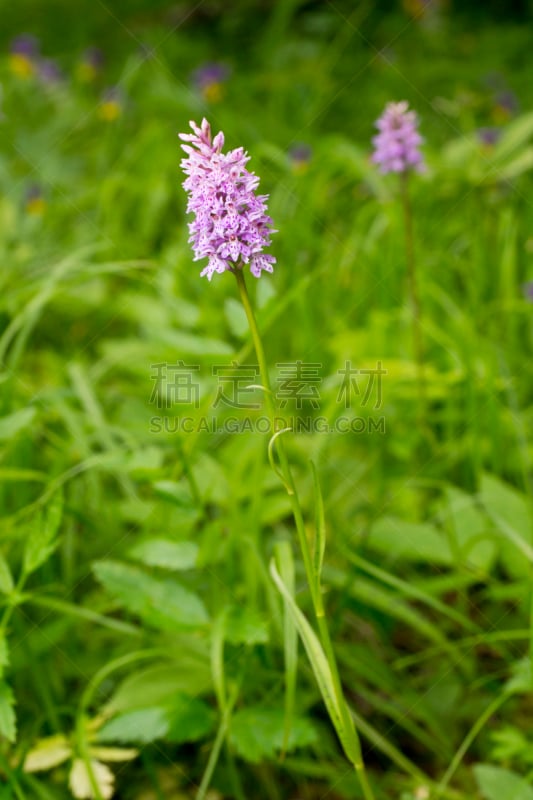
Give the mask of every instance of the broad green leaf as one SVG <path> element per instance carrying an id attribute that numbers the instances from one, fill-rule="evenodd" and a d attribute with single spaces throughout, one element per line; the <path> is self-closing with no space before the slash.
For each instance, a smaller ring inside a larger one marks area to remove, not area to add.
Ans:
<path id="1" fill-rule="evenodd" d="M 505 691 L 511 693 L 523 694 L 524 693 L 529 693 L 533 691 L 533 679 L 531 667 L 531 658 L 528 656 L 517 661 L 513 666 L 511 676 L 505 685 Z"/>
<path id="2" fill-rule="evenodd" d="M 466 564 L 485 573 L 489 571 L 496 557 L 497 547 L 490 529 L 490 525 L 487 518 L 479 508 L 474 497 L 454 487 L 449 487 L 446 492 L 447 508 L 452 529 L 451 533 L 455 540 L 460 556 Z"/>
<path id="3" fill-rule="evenodd" d="M 169 728 L 166 739 L 176 744 L 196 741 L 209 735 L 214 728 L 216 716 L 213 710 L 202 700 L 183 694 L 178 694 L 173 700 L 171 706 L 167 709 Z"/>
<path id="4" fill-rule="evenodd" d="M 494 159 L 498 161 L 500 166 L 505 159 L 514 154 L 517 149 L 529 143 L 533 138 L 533 111 L 521 115 L 514 120 L 508 123 L 495 149 L 494 155 Z"/>
<path id="5" fill-rule="evenodd" d="M 285 722 L 283 710 L 255 707 L 248 707 L 233 714 L 230 725 L 229 740 L 232 745 L 240 756 L 253 763 L 259 763 L 265 759 L 274 759 L 284 744 Z M 285 744 L 285 751 L 290 752 L 297 748 L 312 745 L 317 741 L 317 733 L 311 722 L 307 719 L 302 717 L 293 718 L 288 740 Z"/>
<path id="6" fill-rule="evenodd" d="M 158 481 L 153 484 L 155 490 L 159 496 L 174 503 L 180 507 L 187 508 L 193 507 L 193 502 L 190 491 L 184 483 L 167 480 L 161 480 L 163 481 Z"/>
<path id="7" fill-rule="evenodd" d="M 47 560 L 57 547 L 59 543 L 57 536 L 63 512 L 63 497 L 59 491 L 53 498 L 44 513 L 40 514 L 34 522 L 34 526 L 26 542 L 24 553 L 23 569 L 26 574 L 30 574 L 40 567 Z"/>
<path id="8" fill-rule="evenodd" d="M 14 709 L 14 696 L 11 688 L 4 681 L 0 681 L 0 738 L 5 737 L 9 742 L 14 742 L 16 737 L 16 719 Z"/>
<path id="9" fill-rule="evenodd" d="M 204 604 L 198 596 L 184 587 L 174 579 L 153 577 L 140 569 L 123 563 L 112 561 L 102 561 L 94 563 L 93 568 L 97 579 L 126 609 L 138 615 L 155 628 L 174 631 L 177 627 L 193 627 L 207 624 L 208 617 Z"/>
<path id="10" fill-rule="evenodd" d="M 232 606 L 227 612 L 225 618 L 225 640 L 232 644 L 244 644 L 248 645 L 263 644 L 269 641 L 268 624 L 266 619 L 253 609 L 245 606 Z"/>
<path id="11" fill-rule="evenodd" d="M 498 170 L 498 179 L 512 180 L 533 168 L 533 147 L 528 147 L 504 166 Z"/>
<path id="12" fill-rule="evenodd" d="M 176 571 L 193 569 L 196 565 L 199 549 L 197 544 L 192 542 L 176 542 L 165 539 L 148 539 L 133 546 L 129 552 L 129 556 L 148 565 Z"/>
<path id="13" fill-rule="evenodd" d="M 507 569 L 513 576 L 521 578 L 529 577 L 533 560 L 533 522 L 526 498 L 517 490 L 491 475 L 486 474 L 482 478 L 480 496 L 481 502 L 501 535 L 501 549 L 502 559 Z"/>
<path id="14" fill-rule="evenodd" d="M 24 771 L 29 773 L 34 772 L 45 771 L 57 766 L 67 760 L 72 755 L 72 748 L 66 738 L 62 733 L 39 740 L 37 743 L 27 754 L 23 766 Z"/>
<path id="15" fill-rule="evenodd" d="M 184 692 L 196 695 L 212 690 L 212 680 L 208 656 L 193 652 L 194 643 L 187 639 L 182 643 L 182 655 L 171 666 L 167 665 L 147 668 L 129 676 L 121 683 L 105 707 L 105 713 L 115 713 L 150 706 L 168 706 L 176 694 Z"/>
<path id="16" fill-rule="evenodd" d="M 529 781 L 506 769 L 486 764 L 478 764 L 473 767 L 475 777 L 480 791 L 485 800 L 533 800 L 533 789 Z"/>
<path id="17" fill-rule="evenodd" d="M 119 714 L 106 723 L 99 731 L 97 737 L 98 742 L 111 743 L 116 742 L 130 744 L 146 744 L 165 737 L 169 729 L 170 723 L 167 710 L 162 707 L 148 707 Z"/>
<path id="18" fill-rule="evenodd" d="M 369 548 L 382 554 L 389 560 L 414 562 L 425 562 L 430 564 L 449 565 L 453 562 L 448 541 L 436 527 L 430 524 L 412 523 L 393 517 L 383 517 L 376 521 L 372 527 L 367 541 Z"/>
<path id="19" fill-rule="evenodd" d="M 494 731 L 491 736 L 492 746 L 490 751 L 492 759 L 498 763 L 510 763 L 516 758 L 520 759 L 524 755 L 530 764 L 533 756 L 533 744 L 529 741 L 526 733 L 513 725 L 507 725 Z"/>
<path id="20" fill-rule="evenodd" d="M 163 738 L 177 744 L 196 741 L 208 735 L 214 727 L 215 715 L 212 709 L 202 700 L 183 693 L 177 693 L 163 705 L 136 709 L 119 714 L 104 724 L 97 736 L 98 742 L 121 742 L 131 744 L 146 744 Z M 94 754 L 103 760 L 115 760 L 107 758 L 99 751 Z"/>
<path id="21" fill-rule="evenodd" d="M 0 441 L 7 441 L 13 438 L 20 432 L 29 427 L 35 418 L 36 410 L 33 406 L 18 411 L 4 417 L 0 418 Z"/>
<path id="22" fill-rule="evenodd" d="M 0 553 L 0 592 L 8 595 L 13 591 L 14 585 L 13 578 L 8 564 L 4 557 Z"/>

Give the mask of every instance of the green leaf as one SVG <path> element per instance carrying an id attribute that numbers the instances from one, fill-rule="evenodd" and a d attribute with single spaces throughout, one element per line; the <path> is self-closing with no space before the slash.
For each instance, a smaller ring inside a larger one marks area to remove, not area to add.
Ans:
<path id="1" fill-rule="evenodd" d="M 0 631 L 0 677 L 3 675 L 4 669 L 9 663 L 9 650 L 7 640 L 4 632 Z"/>
<path id="2" fill-rule="evenodd" d="M 533 523 L 527 500 L 520 492 L 493 476 L 487 474 L 482 477 L 480 497 L 482 503 L 497 529 L 502 536 L 501 547 L 502 559 L 507 569 L 514 577 L 525 578 L 530 576 L 531 564 L 533 560 Z"/>
<path id="3" fill-rule="evenodd" d="M 368 546 L 373 550 L 383 554 L 389 560 L 395 560 L 411 562 L 425 562 L 433 564 L 448 565 L 452 564 L 452 557 L 449 545 L 446 539 L 437 528 L 429 524 L 411 523 L 388 515 L 376 521 L 371 530 L 368 539 Z"/>
<path id="4" fill-rule="evenodd" d="M 62 734 L 57 734 L 37 741 L 36 745 L 27 753 L 23 767 L 24 771 L 29 773 L 49 770 L 67 760 L 72 754 L 72 749 L 66 737 Z"/>
<path id="5" fill-rule="evenodd" d="M 8 564 L 4 557 L 0 553 L 0 592 L 8 595 L 13 591 L 14 585 L 13 578 Z"/>
<path id="6" fill-rule="evenodd" d="M 282 710 L 270 709 L 259 707 L 249 707 L 234 713 L 230 723 L 229 740 L 239 755 L 252 763 L 258 763 L 265 759 L 274 759 L 283 746 L 285 729 L 285 718 Z M 317 741 L 317 733 L 310 720 L 302 717 L 295 717 L 292 721 L 291 729 L 285 748 L 287 752 L 293 751 L 297 748 L 312 745 Z"/>
<path id="7" fill-rule="evenodd" d="M 177 571 L 193 569 L 197 563 L 199 548 L 197 544 L 192 542 L 176 542 L 165 539 L 148 539 L 133 546 L 129 552 L 129 556 L 148 565 Z"/>
<path id="8" fill-rule="evenodd" d="M 59 529 L 63 511 L 63 497 L 59 491 L 53 498 L 45 512 L 37 517 L 35 524 L 27 540 L 24 552 L 23 569 L 26 574 L 30 574 L 39 568 L 50 556 L 58 546 L 59 540 L 56 535 Z"/>
<path id="9" fill-rule="evenodd" d="M 333 675 L 329 663 L 319 640 L 308 621 L 297 606 L 282 580 L 276 568 L 273 559 L 270 564 L 270 571 L 275 584 L 282 595 L 291 614 L 295 625 L 302 640 L 320 691 L 332 723 L 343 746 L 346 755 L 354 765 L 360 762 L 359 744 L 349 714 L 340 704 L 345 702 L 343 697 L 337 697 Z M 345 724 L 346 719 L 350 727 Z"/>
<path id="10" fill-rule="evenodd" d="M 449 487 L 446 492 L 447 508 L 456 545 L 462 558 L 471 567 L 483 573 L 488 573 L 495 559 L 497 550 L 496 543 L 490 529 L 490 524 L 485 514 L 479 509 L 475 498 L 454 487 Z"/>
<path id="11" fill-rule="evenodd" d="M 473 767 L 475 777 L 479 788 L 485 800 L 533 800 L 533 789 L 529 782 L 507 769 L 486 764 L 479 764 Z"/>
<path id="12" fill-rule="evenodd" d="M 498 170 L 498 179 L 512 180 L 533 168 L 533 147 L 528 147 L 516 157 L 503 167 Z"/>
<path id="13" fill-rule="evenodd" d="M 314 574 L 317 594 L 321 592 L 321 577 L 325 551 L 326 543 L 326 528 L 323 498 L 317 470 L 313 461 L 310 461 L 313 474 L 315 504 L 315 537 L 313 559 Z"/>
<path id="14" fill-rule="evenodd" d="M 286 753 L 294 718 L 298 660 L 298 633 L 290 609 L 284 600 L 283 632 L 284 643 L 285 690 L 284 735 L 282 750 L 282 755 Z M 275 544 L 274 553 L 280 576 L 289 594 L 294 600 L 295 592 L 295 566 L 291 543 L 284 540 Z M 320 591 L 320 578 L 317 590 Z"/>
<path id="15" fill-rule="evenodd" d="M 244 644 L 248 645 L 263 644 L 269 641 L 268 624 L 267 620 L 253 609 L 240 606 L 233 606 L 226 612 L 225 623 L 225 640 L 232 644 Z"/>
<path id="16" fill-rule="evenodd" d="M 169 729 L 170 724 L 167 709 L 160 707 L 153 707 L 129 711 L 118 715 L 105 724 L 98 733 L 97 741 L 107 743 L 118 742 L 132 744 L 146 744 L 165 737 Z"/>
<path id="17" fill-rule="evenodd" d="M 167 706 L 178 693 L 187 693 L 197 695 L 212 690 L 212 678 L 207 654 L 195 653 L 193 649 L 195 643 L 191 637 L 185 637 L 183 642 L 178 641 L 178 646 L 182 646 L 182 656 L 171 666 L 153 666 L 128 676 L 119 686 L 105 707 L 105 713 L 115 713 L 150 706 Z"/>
<path id="18" fill-rule="evenodd" d="M 213 710 L 202 700 L 184 694 L 180 694 L 175 696 L 171 706 L 168 710 L 169 728 L 166 738 L 176 744 L 198 741 L 210 734 L 214 727 L 216 716 Z"/>
<path id="19" fill-rule="evenodd" d="M 509 693 L 514 693 L 518 694 L 529 693 L 533 691 L 533 679 L 531 667 L 531 658 L 528 656 L 521 659 L 514 664 L 512 668 L 512 674 L 505 686 L 505 691 Z"/>
<path id="20" fill-rule="evenodd" d="M 508 123 L 495 149 L 494 155 L 494 159 L 500 163 L 516 152 L 516 150 L 525 145 L 533 138 L 533 111 L 521 115 L 514 120 Z"/>
<path id="21" fill-rule="evenodd" d="M 29 427 L 35 418 L 36 410 L 33 406 L 13 413 L 7 416 L 0 418 L 0 441 L 7 441 L 15 437 L 18 433 Z"/>
<path id="22" fill-rule="evenodd" d="M 0 680 L 0 737 L 5 737 L 9 742 L 14 742 L 16 738 L 16 718 L 14 710 L 14 696 L 12 690 L 6 682 Z"/>
<path id="23" fill-rule="evenodd" d="M 177 744 L 196 741 L 206 736 L 213 730 L 215 715 L 211 708 L 202 700 L 189 696 L 184 693 L 175 694 L 169 703 L 164 705 L 137 709 L 118 714 L 101 728 L 97 736 L 99 742 L 119 742 L 131 744 L 146 744 L 163 738 Z"/>
<path id="24" fill-rule="evenodd" d="M 147 623 L 158 629 L 174 630 L 178 627 L 192 627 L 204 625 L 208 622 L 208 616 L 204 605 L 200 598 L 173 579 L 152 577 L 140 569 L 116 561 L 99 561 L 92 566 L 97 578 L 108 591 L 128 610 L 144 619 Z"/>
<path id="25" fill-rule="evenodd" d="M 161 480 L 163 481 L 158 481 L 153 484 L 154 489 L 159 496 L 174 503 L 181 508 L 193 508 L 193 501 L 189 489 L 183 483 L 167 480 Z"/>

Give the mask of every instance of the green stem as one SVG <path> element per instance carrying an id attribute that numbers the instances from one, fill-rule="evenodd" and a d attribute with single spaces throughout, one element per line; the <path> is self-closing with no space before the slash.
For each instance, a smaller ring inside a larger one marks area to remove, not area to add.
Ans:
<path id="1" fill-rule="evenodd" d="M 308 584 L 318 625 L 322 645 L 328 661 L 344 729 L 353 731 L 357 752 L 357 756 L 353 763 L 365 800 L 374 800 L 372 791 L 368 781 L 362 757 L 359 737 L 354 725 L 344 696 L 327 622 L 321 592 L 315 581 L 311 551 L 308 540 L 302 511 L 284 444 L 282 434 L 276 440 L 281 475 L 287 490 L 295 523 Z M 265 394 L 265 401 L 274 431 L 276 413 L 264 349 L 242 269 L 236 267 L 235 274 L 240 296 L 248 320 Z"/>
<path id="2" fill-rule="evenodd" d="M 419 405 L 418 411 L 420 423 L 425 423 L 426 395 L 424 360 L 424 347 L 421 320 L 421 306 L 418 285 L 414 244 L 413 221 L 413 216 L 408 184 L 409 177 L 407 173 L 402 173 L 400 177 L 400 189 L 404 220 L 405 238 L 405 249 L 409 299 L 412 316 L 412 326 L 413 346 L 417 368 L 417 374 Z"/>
<path id="3" fill-rule="evenodd" d="M 239 694 L 240 684 L 237 684 L 234 688 L 222 711 L 220 723 L 217 733 L 202 779 L 201 783 L 196 794 L 195 800 L 205 800 L 206 795 L 227 734 L 233 709 Z"/>
<path id="4" fill-rule="evenodd" d="M 474 740 L 483 728 L 488 720 L 494 715 L 501 705 L 505 703 L 509 697 L 507 693 L 502 693 L 489 705 L 476 721 L 464 739 L 453 758 L 447 770 L 439 784 L 436 790 L 436 796 L 440 797 L 447 787 L 449 782 L 459 766 L 464 756 Z"/>

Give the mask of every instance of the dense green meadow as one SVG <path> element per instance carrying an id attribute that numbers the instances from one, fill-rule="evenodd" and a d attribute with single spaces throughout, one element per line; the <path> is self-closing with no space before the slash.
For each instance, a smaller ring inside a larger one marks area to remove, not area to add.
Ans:
<path id="1" fill-rule="evenodd" d="M 127 800 L 438 800 L 533 800 L 533 509 L 533 110 L 531 14 L 518 2 L 498 17 L 498 3 L 378 2 L 124 2 L 2 1 L 0 13 L 0 800 L 62 800 L 70 797 Z M 277 428 L 291 428 L 273 439 L 265 389 L 235 279 L 229 272 L 202 279 L 188 242 L 179 133 L 204 117 L 225 134 L 227 148 L 245 147 L 274 221 L 274 273 L 246 277 L 268 361 Z M 418 115 L 427 169 L 408 178 L 411 231 L 398 175 L 382 175 L 371 160 L 374 123 L 387 102 L 406 100 Z M 326 700 L 334 663 L 360 743 L 369 786 L 359 782 Z M 295 495 L 303 512 L 304 552 L 293 521 Z M 310 554 L 317 585 L 306 581 L 305 546 Z M 295 486 L 284 487 L 284 452 Z M 409 268 L 418 292 L 418 313 Z"/>

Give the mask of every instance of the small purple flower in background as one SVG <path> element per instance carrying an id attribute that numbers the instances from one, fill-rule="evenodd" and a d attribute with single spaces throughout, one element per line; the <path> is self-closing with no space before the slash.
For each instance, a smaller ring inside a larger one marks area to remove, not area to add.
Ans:
<path id="1" fill-rule="evenodd" d="M 24 199 L 26 212 L 33 216 L 41 216 L 44 212 L 46 208 L 46 201 L 43 195 L 42 189 L 39 184 L 34 183 L 29 185 L 25 193 L 25 197 Z"/>
<path id="2" fill-rule="evenodd" d="M 211 62 L 201 66 L 192 73 L 191 77 L 193 84 L 207 102 L 213 103 L 220 102 L 223 97 L 224 90 L 223 85 L 228 79 L 231 72 L 228 66 L 220 63 Z"/>
<path id="3" fill-rule="evenodd" d="M 379 132 L 372 140 L 375 149 L 371 160 L 379 165 L 381 173 L 395 172 L 404 173 L 412 169 L 423 171 L 425 166 L 419 147 L 423 140 L 418 131 L 418 118 L 415 112 L 408 110 L 408 104 L 405 100 L 401 102 L 387 104 L 385 110 L 376 123 Z"/>
<path id="4" fill-rule="evenodd" d="M 28 34 L 21 34 L 13 39 L 10 46 L 10 58 L 9 63 L 12 72 L 19 77 L 24 78 L 28 78 L 34 74 L 36 62 L 39 57 L 39 43 L 36 37 Z"/>
<path id="5" fill-rule="evenodd" d="M 96 47 L 88 47 L 83 53 L 77 67 L 76 73 L 79 80 L 85 83 L 90 83 L 96 78 L 103 68 L 104 58 L 102 51 Z"/>
<path id="6" fill-rule="evenodd" d="M 494 100 L 494 106 L 492 112 L 493 119 L 497 122 L 506 122 L 518 112 L 519 108 L 519 103 L 516 95 L 511 89 L 503 89 L 496 94 Z"/>
<path id="7" fill-rule="evenodd" d="M 189 196 L 187 212 L 196 214 L 194 219 L 189 225 L 190 239 L 197 260 L 208 258 L 208 263 L 200 274 L 211 279 L 214 272 L 235 271 L 247 263 L 253 275 L 259 278 L 263 269 L 272 273 L 275 257 L 261 252 L 270 242 L 272 220 L 267 213 L 266 201 L 269 196 L 255 194 L 260 179 L 245 168 L 249 158 L 243 148 L 238 148 L 223 154 L 224 136 L 221 131 L 212 139 L 210 124 L 204 118 L 201 127 L 190 121 L 193 134 L 180 134 L 180 138 L 187 143 L 180 146 L 188 155 L 181 162 L 181 167 L 187 176 L 183 185 Z"/>
<path id="8" fill-rule="evenodd" d="M 40 59 L 37 63 L 37 76 L 40 82 L 45 85 L 51 87 L 56 86 L 62 83 L 64 79 L 64 76 L 58 64 L 52 59 Z"/>
<path id="9" fill-rule="evenodd" d="M 124 103 L 124 96 L 122 90 L 117 86 L 107 88 L 102 94 L 100 105 L 98 111 L 100 118 L 108 122 L 114 121 L 122 114 Z"/>
<path id="10" fill-rule="evenodd" d="M 528 301 L 533 303 L 533 281 L 528 281 L 522 285 L 522 289 L 524 298 Z"/>
<path id="11" fill-rule="evenodd" d="M 308 169 L 312 156 L 312 149 L 308 144 L 299 142 L 292 145 L 289 149 L 288 154 L 292 171 L 295 174 L 304 174 Z"/>
<path id="12" fill-rule="evenodd" d="M 483 127 L 478 129 L 477 134 L 479 140 L 482 145 L 488 148 L 492 148 L 498 141 L 501 135 L 501 129 L 494 127 Z"/>

